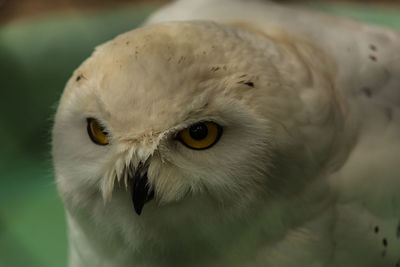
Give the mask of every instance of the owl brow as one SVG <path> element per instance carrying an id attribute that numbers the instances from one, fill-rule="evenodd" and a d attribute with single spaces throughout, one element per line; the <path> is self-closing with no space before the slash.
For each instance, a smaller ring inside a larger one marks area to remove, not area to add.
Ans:
<path id="1" fill-rule="evenodd" d="M 184 121 L 189 120 L 190 120 L 191 117 L 193 117 L 201 115 L 201 112 L 205 110 L 209 105 L 209 104 L 210 103 L 206 102 L 201 105 L 201 106 L 191 109 L 191 112 L 190 110 L 186 116 L 185 115 Z"/>
<path id="2" fill-rule="evenodd" d="M 111 117 L 111 112 L 107 110 L 105 103 L 102 100 L 97 94 L 94 94 L 94 99 L 97 106 L 99 110 L 99 112 L 103 114 L 103 116 L 110 120 Z"/>

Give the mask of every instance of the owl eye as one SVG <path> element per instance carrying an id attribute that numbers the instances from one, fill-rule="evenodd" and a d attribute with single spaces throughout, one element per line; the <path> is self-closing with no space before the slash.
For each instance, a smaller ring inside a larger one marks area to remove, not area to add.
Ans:
<path id="1" fill-rule="evenodd" d="M 194 124 L 178 133 L 178 139 L 186 146 L 192 149 L 199 150 L 207 149 L 213 146 L 219 139 L 222 133 L 222 127 L 214 122 L 200 122 Z"/>
<path id="2" fill-rule="evenodd" d="M 88 118 L 87 121 L 87 128 L 88 134 L 91 139 L 95 144 L 102 145 L 108 145 L 109 142 L 108 141 L 107 132 L 105 132 L 104 127 L 102 127 L 96 119 L 92 118 Z"/>

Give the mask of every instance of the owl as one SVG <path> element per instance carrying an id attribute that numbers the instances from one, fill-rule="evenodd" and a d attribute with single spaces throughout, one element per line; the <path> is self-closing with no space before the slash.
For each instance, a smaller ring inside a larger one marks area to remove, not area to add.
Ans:
<path id="1" fill-rule="evenodd" d="M 70 267 L 109 267 L 226 266 L 301 267 L 400 266 L 400 56 L 400 34 L 395 31 L 297 8 L 282 6 L 265 1 L 213 0 L 180 0 L 154 13 L 142 27 L 120 35 L 95 49 L 94 53 L 74 72 L 62 95 L 55 118 L 52 143 L 55 175 L 59 193 L 65 206 L 68 226 Z"/>

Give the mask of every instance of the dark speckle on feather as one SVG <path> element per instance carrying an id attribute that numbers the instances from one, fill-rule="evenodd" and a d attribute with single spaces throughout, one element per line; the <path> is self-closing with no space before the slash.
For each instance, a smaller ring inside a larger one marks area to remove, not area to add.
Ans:
<path id="1" fill-rule="evenodd" d="M 376 62 L 377 61 L 377 57 L 373 55 L 369 55 L 369 57 L 372 61 Z"/>
<path id="2" fill-rule="evenodd" d="M 212 67 L 211 70 L 213 72 L 215 72 L 219 70 L 221 68 L 219 67 Z"/>
<path id="3" fill-rule="evenodd" d="M 384 247 L 387 247 L 388 246 L 388 242 L 386 238 L 383 238 L 382 243 Z"/>
<path id="4" fill-rule="evenodd" d="M 391 121 L 393 118 L 393 112 L 392 108 L 387 107 L 384 111 L 386 116 L 389 121 Z"/>
<path id="5" fill-rule="evenodd" d="M 374 228 L 374 232 L 377 233 L 379 233 L 379 226 L 375 226 Z"/>
<path id="6" fill-rule="evenodd" d="M 377 51 L 377 47 L 375 45 L 371 44 L 370 44 L 369 48 L 373 51 Z"/>
<path id="7" fill-rule="evenodd" d="M 252 82 L 247 82 L 243 83 L 249 86 L 254 88 L 254 83 Z"/>
<path id="8" fill-rule="evenodd" d="M 183 56 L 181 56 L 177 63 L 179 64 L 185 60 L 185 57 Z"/>
<path id="9" fill-rule="evenodd" d="M 244 84 L 250 87 L 254 88 L 254 83 L 250 81 L 240 81 L 237 83 L 242 84 Z"/>
<path id="10" fill-rule="evenodd" d="M 366 96 L 369 98 L 372 97 L 372 91 L 371 89 L 367 87 L 363 87 L 361 90 L 364 94 Z"/>
<path id="11" fill-rule="evenodd" d="M 399 259 L 396 264 L 395 267 L 400 267 L 400 259 Z"/>
<path id="12" fill-rule="evenodd" d="M 79 74 L 76 78 L 77 83 L 78 82 L 83 78 L 84 78 L 86 77 L 82 74 Z"/>
<path id="13" fill-rule="evenodd" d="M 397 239 L 400 239 L 400 222 L 399 220 L 396 231 L 396 235 Z"/>
<path id="14" fill-rule="evenodd" d="M 392 77 L 392 73 L 391 72 L 387 67 L 383 67 L 384 72 L 386 76 L 387 81 L 388 80 Z"/>

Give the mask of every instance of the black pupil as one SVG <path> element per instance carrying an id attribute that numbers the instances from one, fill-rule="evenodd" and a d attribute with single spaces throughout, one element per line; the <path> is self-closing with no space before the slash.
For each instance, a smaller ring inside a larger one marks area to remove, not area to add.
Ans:
<path id="1" fill-rule="evenodd" d="M 208 131 L 207 126 L 203 123 L 198 123 L 191 126 L 190 125 L 189 131 L 190 135 L 194 140 L 198 140 L 198 141 L 202 140 L 207 137 L 208 133 Z"/>

